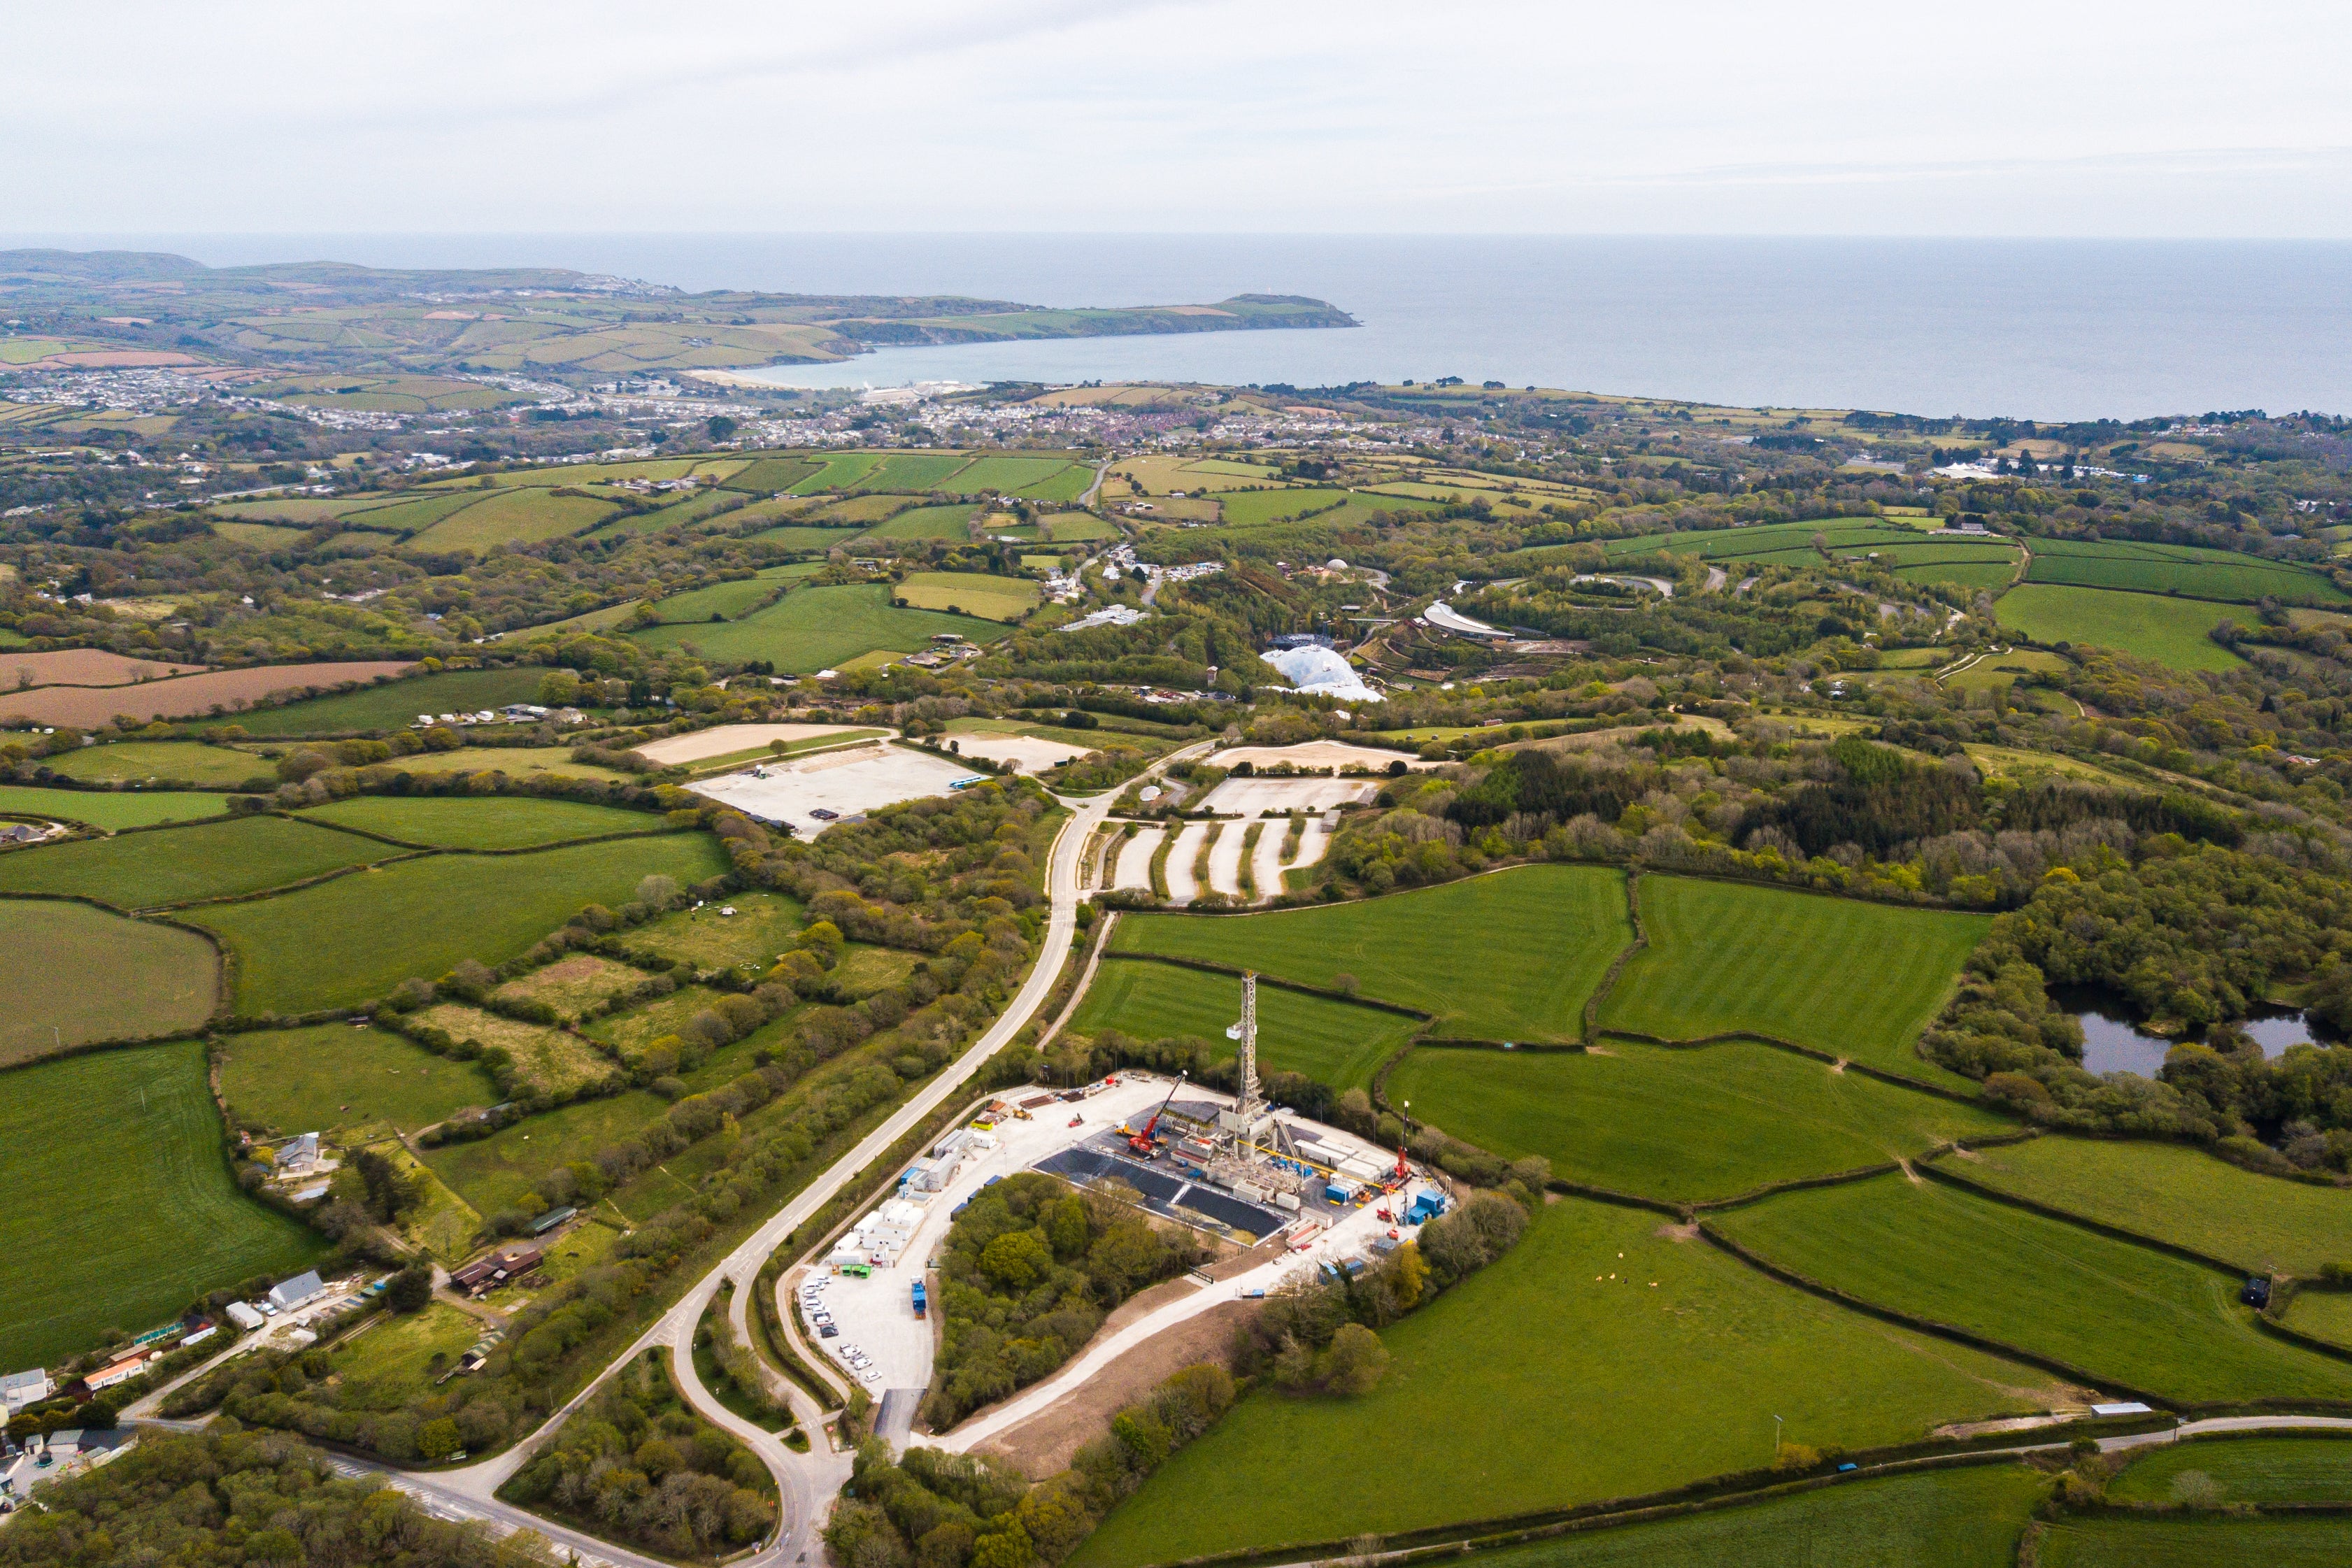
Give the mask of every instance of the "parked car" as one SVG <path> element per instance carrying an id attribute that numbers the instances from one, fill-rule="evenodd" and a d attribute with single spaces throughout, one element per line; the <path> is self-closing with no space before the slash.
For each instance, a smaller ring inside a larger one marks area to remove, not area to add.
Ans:
<path id="1" fill-rule="evenodd" d="M 838 1328 L 830 1324 L 821 1325 L 818 1331 L 821 1337 L 828 1339 L 838 1337 L 840 1331 Z"/>

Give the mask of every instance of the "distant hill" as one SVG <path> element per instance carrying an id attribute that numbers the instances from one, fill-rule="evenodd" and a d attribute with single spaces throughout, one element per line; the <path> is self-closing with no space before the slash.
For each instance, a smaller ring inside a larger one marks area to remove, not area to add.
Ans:
<path id="1" fill-rule="evenodd" d="M 677 372 L 840 359 L 875 346 L 1111 335 L 1357 326 L 1353 317 L 1322 300 L 1250 293 L 1207 304 L 1068 309 L 961 297 L 804 295 L 730 290 L 690 293 L 667 285 L 561 268 L 389 269 L 324 261 L 217 268 L 167 252 L 0 250 L 0 300 L 13 314 L 39 316 L 38 327 L 97 347 L 184 355 L 207 363 L 291 370 L 515 372 L 582 381 L 642 371 Z"/>

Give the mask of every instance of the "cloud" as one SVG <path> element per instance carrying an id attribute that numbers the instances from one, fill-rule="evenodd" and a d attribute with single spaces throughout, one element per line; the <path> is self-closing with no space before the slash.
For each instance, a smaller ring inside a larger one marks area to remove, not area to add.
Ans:
<path id="1" fill-rule="evenodd" d="M 528 0 L 333 9 L 268 0 L 201 6 L 127 0 L 109 6 L 17 6 L 0 13 L 0 53 L 36 62 L 0 103 L 0 196 L 15 226 L 51 230 L 1316 229 L 1652 230 L 2009 231 L 2021 219 L 2069 233 L 2084 219 L 2162 232 L 2341 233 L 2352 102 L 2333 79 L 2352 41 L 2352 8 L 2286 0 L 2248 13 L 2180 0 L 2144 0 L 2122 27 L 2110 8 L 2056 0 L 1983 0 L 1965 16 L 1845 0 L 1690 0 L 1637 8 L 1597 0 L 898 0 L 890 5 Z"/>

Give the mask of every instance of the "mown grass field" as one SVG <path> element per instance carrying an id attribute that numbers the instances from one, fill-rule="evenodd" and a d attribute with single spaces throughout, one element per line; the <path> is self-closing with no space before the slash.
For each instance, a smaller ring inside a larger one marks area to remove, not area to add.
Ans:
<path id="1" fill-rule="evenodd" d="M 734 620 L 761 604 L 782 585 L 782 579 L 790 574 L 790 568 L 768 568 L 752 577 L 722 582 L 673 595 L 656 602 L 656 607 L 665 622 L 684 624 L 711 621 L 715 616 Z"/>
<path id="2" fill-rule="evenodd" d="M 558 496 L 543 486 L 509 486 L 486 491 L 482 500 L 444 516 L 410 539 L 407 548 L 436 551 L 467 550 L 485 551 L 495 545 L 534 542 L 582 532 L 611 518 L 615 509 L 612 502 L 585 496 Z"/>
<path id="3" fill-rule="evenodd" d="M 772 660 L 779 672 L 805 673 L 843 664 L 861 654 L 884 648 L 902 654 L 922 648 L 935 633 L 952 632 L 974 641 L 990 641 L 1006 629 L 967 617 L 890 605 L 888 585 L 875 584 L 806 588 L 789 595 L 778 604 L 731 624 L 657 626 L 632 634 L 633 639 L 661 649 L 693 647 L 712 658 Z"/>
<path id="4" fill-rule="evenodd" d="M 2330 1261 L 2352 1261 L 2352 1192 L 2255 1174 L 2188 1145 L 2146 1141 L 2122 1142 L 2047 1135 L 2029 1142 L 1991 1149 L 1946 1164 L 1954 1173 L 1982 1184 L 2245 1267 L 2312 1277 Z"/>
<path id="5" fill-rule="evenodd" d="M 2121 1500 L 2157 1502 L 2175 1501 L 2172 1489 L 2176 1479 L 2189 1472 L 2203 1474 L 2222 1487 L 2222 1501 L 2260 1505 L 2352 1502 L 2352 1442 L 2342 1436 L 2249 1436 L 2188 1440 L 2151 1449 L 2135 1459 L 2109 1483 L 2109 1496 Z"/>
<path id="6" fill-rule="evenodd" d="M 2352 1559 L 2352 1521 L 2340 1519 L 2189 1520 L 2108 1517 L 2070 1519 L 2051 1528 L 2039 1545 L 2041 1568 L 2214 1568 L 2218 1564 L 2259 1564 L 2261 1568 L 2337 1568 Z"/>
<path id="7" fill-rule="evenodd" d="M 1753 1030 L 1938 1084 L 1963 1081 L 1917 1057 L 1912 1044 L 1947 996 L 1965 959 L 1990 924 L 1989 916 L 1911 910 L 1787 890 L 1684 878 L 1643 876 L 1638 893 L 1648 945 L 1630 961 L 1601 1010 L 1601 1026 L 1674 1040 Z"/>
<path id="8" fill-rule="evenodd" d="M 1113 940 L 1117 949 L 1210 960 L 1328 988 L 1352 974 L 1361 994 L 1436 1014 L 1436 1034 L 1504 1040 L 1566 1040 L 1579 1037 L 1584 1003 L 1598 986 L 1613 958 L 1632 939 L 1620 871 L 1596 867 L 1535 866 L 1339 906 L 1238 916 L 1133 915 L 1123 919 Z"/>
<path id="9" fill-rule="evenodd" d="M 509 703 L 535 701 L 538 686 L 546 672 L 535 667 L 447 671 L 389 680 L 352 691 L 305 700 L 273 708 L 257 708 L 216 721 L 237 724 L 254 736 L 267 738 L 407 729 L 420 714 L 497 709 Z"/>
<path id="10" fill-rule="evenodd" d="M 455 1192 L 485 1216 L 512 1205 L 530 1190 L 530 1183 L 556 1164 L 589 1158 L 665 1113 L 668 1102 L 647 1091 L 633 1090 L 617 1096 L 577 1102 L 518 1122 L 487 1138 L 425 1151 L 425 1163 Z M 651 1217 L 646 1212 L 630 1215 L 633 1221 Z"/>
<path id="11" fill-rule="evenodd" d="M 1683 1050 L 1612 1039 L 1600 1054 L 1417 1048 L 1391 1076 L 1389 1098 L 1412 1101 L 1413 1117 L 1507 1157 L 1543 1154 L 1558 1175 L 1584 1184 L 1672 1201 L 1719 1200 L 1773 1183 L 1851 1170 L 1918 1154 L 1947 1140 L 2013 1131 L 2015 1124 L 1987 1110 L 1892 1086 L 1766 1046 L 1743 1041 Z"/>
<path id="12" fill-rule="evenodd" d="M 409 976 L 438 977 L 466 957 L 494 965 L 517 955 L 587 904 L 625 902 L 643 876 L 659 872 L 688 885 L 724 870 L 724 859 L 708 836 L 692 834 L 562 847 L 512 857 L 436 856 L 401 862 L 266 900 L 210 906 L 191 914 L 230 944 L 240 963 L 236 1003 L 241 1011 L 296 1013 L 379 998 Z"/>
<path id="13" fill-rule="evenodd" d="M 1653 1568 L 1706 1563 L 1731 1568 L 2012 1568 L 2017 1541 L 2048 1482 L 2019 1463 L 1991 1463 L 1936 1472 L 1858 1481 L 1756 1503 L 1623 1527 L 1581 1531 L 1519 1546 L 1480 1552 L 1471 1560 L 1479 1568 Z"/>
<path id="14" fill-rule="evenodd" d="M 756 459 L 727 479 L 722 488 L 752 494 L 764 494 L 787 489 L 818 470 L 820 465 L 811 460 L 798 458 L 771 457 Z"/>
<path id="15" fill-rule="evenodd" d="M 12 1367 L 49 1366 L 92 1345 L 102 1327 L 141 1332 L 176 1314 L 205 1292 L 259 1273 L 283 1274 L 313 1263 L 328 1252 L 329 1245 L 309 1228 L 244 1196 L 229 1174 L 221 1126 L 207 1089 L 203 1047 L 189 1042 L 99 1053 L 11 1070 L 0 1083 L 0 1182 L 11 1197 L 0 1210 L 0 1361 Z"/>
<path id="16" fill-rule="evenodd" d="M 258 782 L 265 789 L 275 789 L 277 780 L 268 762 L 249 752 L 200 743 L 179 742 L 126 742 L 89 747 L 51 761 L 54 771 L 69 778 L 95 783 L 175 781 L 236 790 Z"/>
<path id="17" fill-rule="evenodd" d="M 249 816 L 40 847 L 0 856 L 0 891 L 80 895 L 124 909 L 151 909 L 279 887 L 333 870 L 396 856 L 401 850 L 365 838 L 276 816 Z"/>
<path id="18" fill-rule="evenodd" d="M 1041 485 L 1074 469 L 1091 483 L 1091 469 L 1057 458 L 983 455 L 955 473 L 951 483 L 943 487 L 966 494 L 1034 493 L 1029 487 Z M 1078 493 L 1083 493 L 1085 483 L 1080 485 Z"/>
<path id="19" fill-rule="evenodd" d="M 217 999 L 217 958 L 210 943 L 194 932 L 107 913 L 84 904 L 55 900 L 0 900 L 0 1065 L 29 1059 L 59 1048 L 98 1040 L 148 1037 L 199 1027 L 211 1014 Z"/>
<path id="20" fill-rule="evenodd" d="M 2042 644 L 2063 642 L 2109 647 L 2182 670 L 2225 670 L 2242 667 L 2240 658 L 2206 635 L 2224 619 L 2249 620 L 2250 611 L 2208 601 L 2030 582 L 2001 595 L 1995 606 L 1999 623 Z"/>
<path id="21" fill-rule="evenodd" d="M 1392 1363 L 1376 1392 L 1355 1399 L 1296 1399 L 1262 1388 L 1147 1480 L 1069 1560 L 1079 1568 L 1129 1568 L 1209 1552 L 1389 1531 L 1641 1494 L 1770 1462 L 1777 1414 L 1790 1441 L 1861 1447 L 1915 1439 L 1943 1421 L 2037 1406 L 2029 1390 L 2047 1380 L 2024 1367 L 1886 1327 L 1770 1280 L 1707 1244 L 1662 1236 L 1657 1215 L 1571 1198 L 1546 1205 L 1510 1255 L 1381 1333 Z"/>
<path id="22" fill-rule="evenodd" d="M 2169 594 L 2250 605 L 2266 596 L 2284 602 L 2313 605 L 2341 605 L 2352 600 L 2330 581 L 2306 567 L 2216 549 L 2130 541 L 2036 540 L 2027 582 L 2070 584 L 2159 595 Z"/>
<path id="23" fill-rule="evenodd" d="M 2298 1291 L 2287 1309 L 2286 1322 L 2298 1331 L 2352 1349 L 2352 1292 L 2307 1289 Z"/>
<path id="24" fill-rule="evenodd" d="M 773 963 L 796 937 L 804 910 L 798 901 L 782 893 L 756 890 L 731 895 L 726 901 L 666 915 L 637 929 L 630 942 L 668 958 L 689 962 L 702 968 L 722 968 L 749 963 L 763 967 Z M 720 908 L 735 909 L 733 916 L 721 916 Z"/>
<path id="25" fill-rule="evenodd" d="M 1241 984 L 1234 978 L 1148 962 L 1114 962 L 1102 964 L 1070 1026 L 1082 1034 L 1114 1028 L 1146 1043 L 1172 1036 L 1192 1036 L 1208 1042 L 1214 1060 L 1229 1058 L 1238 1047 L 1223 1033 L 1241 1015 Z M 1262 985 L 1258 993 L 1261 1068 L 1301 1073 L 1339 1089 L 1367 1085 L 1380 1064 L 1420 1027 L 1414 1018 Z"/>
<path id="26" fill-rule="evenodd" d="M 787 488 L 788 492 L 796 495 L 806 495 L 851 488 L 882 460 L 882 454 L 868 451 L 813 454 L 811 460 L 818 465 L 817 470 Z"/>
<path id="27" fill-rule="evenodd" d="M 894 595 L 914 608 L 944 611 L 952 610 L 990 620 L 1009 622 L 1020 620 L 1036 607 L 1041 594 L 1038 585 L 1031 581 L 970 573 L 911 573 L 897 585 Z"/>
<path id="28" fill-rule="evenodd" d="M 258 1120 L 276 1136 L 383 1122 L 408 1133 L 441 1121 L 457 1110 L 498 1103 L 497 1087 L 478 1064 L 437 1057 L 397 1036 L 371 1027 L 333 1024 L 290 1030 L 249 1032 L 226 1037 L 220 1063 L 224 1092 L 238 1116 Z"/>
<path id="29" fill-rule="evenodd" d="M 909 493 L 921 493 L 943 488 L 949 478 L 968 464 L 969 458 L 963 454 L 901 453 L 889 455 L 856 482 L 856 489 Z"/>
<path id="30" fill-rule="evenodd" d="M 2183 1401 L 2236 1401 L 2267 1397 L 2352 1398 L 2352 1365 L 2263 1335 L 2235 1299 L 2240 1281 L 2229 1275 L 1934 1183 L 1907 1181 L 1897 1175 L 1775 1196 L 1709 1222 L 1773 1262 L 1869 1301 L 1963 1328 L 2132 1387 Z"/>
<path id="31" fill-rule="evenodd" d="M 514 849 L 617 833 L 647 832 L 667 826 L 661 818 L 651 814 L 577 802 L 527 797 L 410 796 L 354 796 L 304 810 L 302 816 L 435 848 Z"/>
<path id="32" fill-rule="evenodd" d="M 30 816 L 80 823 L 107 831 L 173 822 L 200 821 L 226 814 L 226 795 L 194 792 L 99 792 L 10 785 L 0 787 L 0 816 Z"/>

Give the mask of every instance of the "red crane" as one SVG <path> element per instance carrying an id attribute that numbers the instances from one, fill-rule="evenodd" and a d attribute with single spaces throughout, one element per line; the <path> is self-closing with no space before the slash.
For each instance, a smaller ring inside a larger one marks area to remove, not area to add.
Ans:
<path id="1" fill-rule="evenodd" d="M 1129 1147 L 1132 1152 L 1149 1158 L 1155 1154 L 1157 1147 L 1152 1139 L 1159 1121 L 1178 1090 L 1188 1077 L 1187 1073 L 1180 1072 L 1167 1097 L 1142 1128 L 1129 1139 Z"/>

